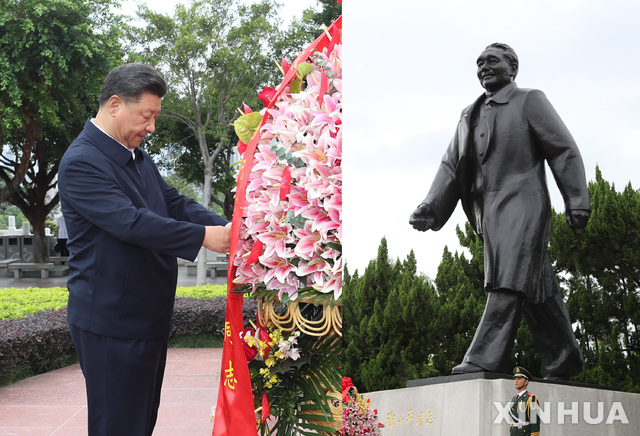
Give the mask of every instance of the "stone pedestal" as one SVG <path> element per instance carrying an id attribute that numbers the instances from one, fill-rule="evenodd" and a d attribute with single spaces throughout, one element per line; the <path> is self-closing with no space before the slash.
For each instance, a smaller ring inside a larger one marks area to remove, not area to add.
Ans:
<path id="1" fill-rule="evenodd" d="M 407 383 L 408 388 L 364 394 L 378 410 L 379 421 L 385 425 L 382 436 L 426 436 L 430 435 L 503 436 L 509 435 L 508 411 L 507 404 L 515 392 L 512 376 L 486 373 L 480 373 L 415 380 Z M 530 382 L 528 390 L 538 396 L 540 402 L 541 436 L 638 436 L 640 432 L 640 394 L 625 393 L 611 388 L 563 382 L 553 382 L 534 379 Z"/>

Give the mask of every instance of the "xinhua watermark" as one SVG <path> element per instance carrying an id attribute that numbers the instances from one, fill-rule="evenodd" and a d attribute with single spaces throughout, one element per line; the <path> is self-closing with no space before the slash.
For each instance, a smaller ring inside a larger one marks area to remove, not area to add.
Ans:
<path id="1" fill-rule="evenodd" d="M 526 411 L 518 410 L 515 416 L 511 411 L 512 403 L 492 402 L 498 411 L 498 414 L 493 423 L 498 424 L 505 422 L 509 424 L 527 424 L 531 422 L 537 422 L 545 424 L 550 424 L 554 418 L 552 416 L 552 412 L 556 411 L 555 416 L 557 424 L 563 424 L 567 423 L 575 424 L 583 422 L 589 424 L 613 424 L 617 422 L 624 424 L 630 423 L 621 402 L 613 402 L 610 407 L 606 407 L 605 402 L 558 402 L 555 408 L 550 402 L 545 402 L 540 405 L 533 403 L 528 417 Z"/>

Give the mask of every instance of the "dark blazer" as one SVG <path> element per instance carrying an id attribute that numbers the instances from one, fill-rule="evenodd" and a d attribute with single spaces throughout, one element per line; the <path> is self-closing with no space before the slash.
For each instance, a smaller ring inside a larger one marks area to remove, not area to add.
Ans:
<path id="1" fill-rule="evenodd" d="M 170 331 L 177 279 L 177 257 L 192 260 L 196 257 L 204 239 L 205 225 L 226 225 L 229 221 L 209 211 L 193 200 L 181 195 L 163 179 L 149 155 L 138 147 L 134 161 L 130 152 L 88 120 L 82 132 L 70 146 L 61 160 L 59 175 L 59 194 L 69 236 L 67 245 L 70 252 L 68 287 L 69 291 L 68 322 L 80 329 L 107 336 L 134 339 L 151 339 L 165 337 Z"/>
<path id="2" fill-rule="evenodd" d="M 485 261 L 485 286 L 487 290 L 503 288 L 519 291 L 536 301 L 542 301 L 550 295 L 545 289 L 546 274 L 551 273 L 546 251 L 549 240 L 551 208 L 545 173 L 546 160 L 562 194 L 566 210 L 589 210 L 590 206 L 583 163 L 574 139 L 541 90 L 519 89 L 514 82 L 492 96 L 488 104 L 484 95 L 463 110 L 456 133 L 443 157 L 428 195 L 423 202 L 429 204 L 437 215 L 436 230 L 442 227 L 450 217 L 459 199 L 473 228 L 483 238 Z M 478 119 L 478 123 L 486 121 L 489 137 L 483 148 L 476 150 L 473 144 L 474 113 L 486 103 L 486 120 Z M 480 172 L 482 192 L 474 194 L 471 186 L 478 177 Z"/>

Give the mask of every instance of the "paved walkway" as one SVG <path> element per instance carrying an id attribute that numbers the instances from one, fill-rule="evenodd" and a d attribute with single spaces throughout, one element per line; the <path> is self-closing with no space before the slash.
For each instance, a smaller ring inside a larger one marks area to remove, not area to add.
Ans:
<path id="1" fill-rule="evenodd" d="M 26 379 L 0 389 L 0 436 L 87 436 L 86 395 L 83 376 L 78 364 Z M 211 408 L 216 404 L 222 353 L 222 349 L 169 349 L 158 420 L 153 436 L 210 436 L 212 431 Z M 0 288 L 67 287 L 67 277 L 27 278 L 0 277 Z M 180 266 L 177 286 L 196 286 L 196 277 L 187 275 L 186 267 Z M 207 278 L 207 284 L 226 284 L 226 277 Z"/>
<path id="2" fill-rule="evenodd" d="M 73 365 L 68 367 L 26 379 L 0 389 L 0 436 L 87 436 L 87 416 L 84 380 L 79 365 Z M 216 404 L 222 353 L 221 349 L 169 349 L 158 419 L 153 436 L 210 436 L 212 431 L 211 409 Z"/>

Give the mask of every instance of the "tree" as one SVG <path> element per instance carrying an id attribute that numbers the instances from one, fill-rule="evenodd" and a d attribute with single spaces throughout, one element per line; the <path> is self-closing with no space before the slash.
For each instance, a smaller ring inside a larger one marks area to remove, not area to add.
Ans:
<path id="1" fill-rule="evenodd" d="M 196 198 L 201 196 L 201 187 L 198 185 L 189 182 L 183 178 L 179 175 L 174 173 L 170 173 L 164 177 L 168 184 L 174 187 L 181 194 L 186 196 L 190 198 Z"/>
<path id="2" fill-rule="evenodd" d="M 231 218 L 233 180 L 229 166 L 233 149 L 237 141 L 231 126 L 244 100 L 257 109 L 257 94 L 265 85 L 275 85 L 278 71 L 273 62 L 297 52 L 309 41 L 298 41 L 295 47 L 285 47 L 279 42 L 283 39 L 276 3 L 269 0 L 247 6 L 238 0 L 192 0 L 187 5 L 177 4 L 173 17 L 152 12 L 146 5 L 139 8 L 138 15 L 145 23 L 144 27 L 129 29 L 132 40 L 140 49 L 136 57 L 155 66 L 164 76 L 168 84 L 168 92 L 163 102 L 163 113 L 159 119 L 158 130 L 152 150 L 168 145 L 168 153 L 191 168 L 182 176 L 192 181 L 194 175 L 203 174 L 203 207 L 210 208 L 212 199 L 223 207 L 227 217 Z M 204 256 L 200 255 L 197 282 L 203 284 L 205 279 Z M 219 199 L 213 195 L 212 183 L 215 179 L 223 198 Z"/>
<path id="3" fill-rule="evenodd" d="M 464 254 L 452 253 L 445 247 L 441 264 L 439 265 L 435 283 L 438 294 L 436 315 L 432 324 L 432 330 L 431 334 L 438 338 L 439 342 L 433 357 L 434 365 L 440 375 L 450 375 L 452 367 L 461 362 L 467 349 L 470 344 L 482 314 L 486 300 L 486 296 L 483 289 L 483 254 L 482 243 L 467 222 L 464 234 L 458 226 L 456 230 L 461 245 L 471 250 L 472 258 L 469 262 Z"/>
<path id="4" fill-rule="evenodd" d="M 84 122 L 93 111 L 102 80 L 120 53 L 117 39 L 119 18 L 109 12 L 114 0 L 9 0 L 0 5 L 0 119 L 0 142 L 3 148 L 0 158 L 0 179 L 5 183 L 0 192 L 0 201 L 7 200 L 19 207 L 33 227 L 36 262 L 47 260 L 48 256 L 44 231 L 46 217 L 59 201 L 57 194 L 48 197 L 49 191 L 55 188 L 59 159 L 65 149 L 82 128 Z"/>
<path id="5" fill-rule="evenodd" d="M 392 263 L 389 259 L 386 239 L 382 238 L 378 253 L 378 257 L 370 262 L 362 277 L 349 275 L 346 269 L 343 285 L 343 347 L 345 351 L 345 374 L 353 379 L 355 385 L 364 391 L 369 391 L 403 387 L 407 380 L 435 375 L 435 371 L 430 361 L 436 345 L 435 337 L 431 332 L 435 306 L 434 302 L 435 290 L 426 278 L 416 273 L 416 260 L 412 251 L 405 261 Z"/>
<path id="6" fill-rule="evenodd" d="M 407 379 L 437 375 L 449 375 L 453 366 L 461 361 L 473 337 L 486 302 L 483 272 L 483 244 L 467 222 L 464 230 L 456 229 L 460 244 L 470 252 L 471 259 L 467 260 L 465 254 L 452 253 L 445 247 L 435 282 L 435 288 L 416 273 L 413 252 L 404 263 L 389 261 L 386 239 L 382 240 L 376 259 L 371 261 L 361 278 L 357 273 L 351 276 L 345 268 L 343 303 L 343 334 L 346 359 L 345 371 L 363 391 L 401 387 Z M 625 391 L 640 392 L 640 192 L 628 184 L 621 193 L 602 177 L 600 170 L 596 167 L 596 181 L 588 183 L 592 212 L 587 229 L 574 231 L 568 227 L 563 213 L 553 212 L 549 251 L 585 360 L 585 370 L 572 381 L 620 387 Z M 538 374 L 542 373 L 541 363 L 527 324 L 523 318 L 517 332 L 511 366 L 521 365 Z"/>
<path id="7" fill-rule="evenodd" d="M 311 17 L 311 21 L 317 25 L 318 27 L 322 27 L 324 25 L 328 27 L 330 24 L 342 14 L 342 3 L 339 3 L 335 0 L 316 0 L 322 7 L 321 11 L 317 12 L 312 12 Z"/>
<path id="8" fill-rule="evenodd" d="M 629 183 L 622 192 L 617 192 L 614 186 L 604 179 L 600 170 L 596 167 L 596 179 L 588 184 L 592 213 L 587 227 L 581 231 L 570 231 L 564 223 L 564 214 L 555 213 L 552 224 L 550 258 L 563 279 L 563 285 L 568 295 L 568 308 L 571 318 L 576 324 L 576 334 L 585 357 L 586 371 L 575 379 L 579 381 L 602 384 L 616 384 L 627 390 L 640 391 L 640 192 Z"/>
<path id="9" fill-rule="evenodd" d="M 0 229 L 8 229 L 9 217 L 12 216 L 15 218 L 15 228 L 22 228 L 22 223 L 26 221 L 26 218 L 22 212 L 18 207 L 7 202 L 3 202 L 5 203 L 0 203 Z"/>

